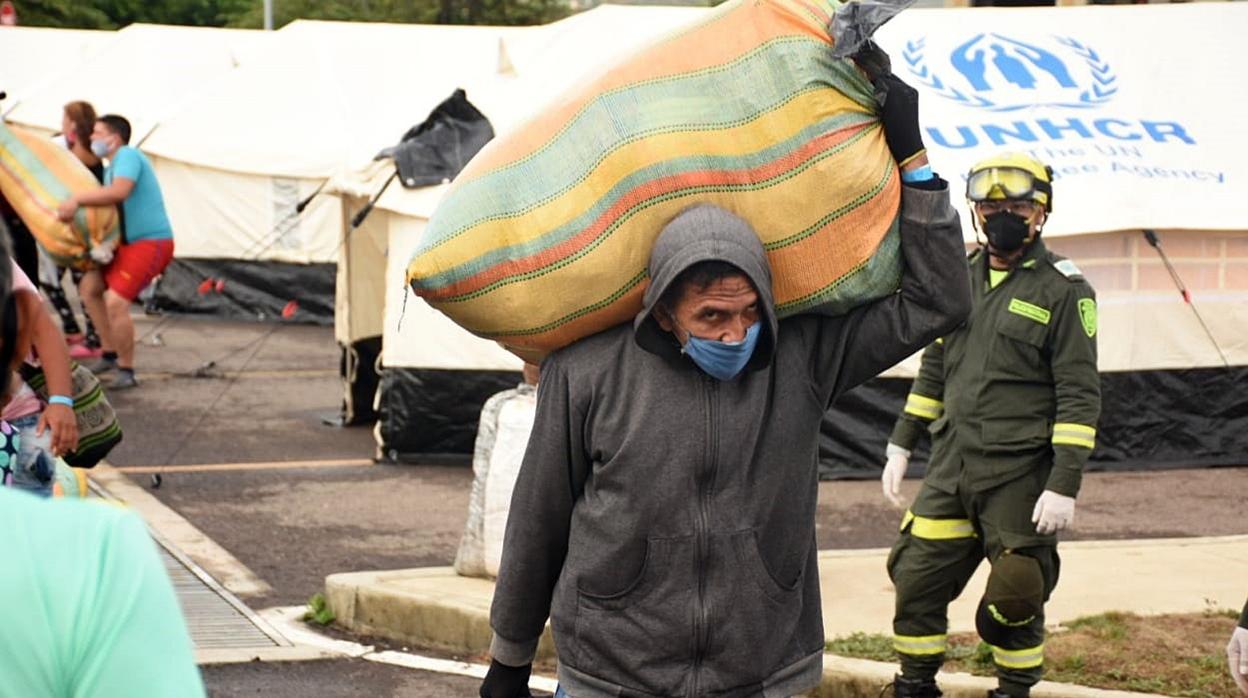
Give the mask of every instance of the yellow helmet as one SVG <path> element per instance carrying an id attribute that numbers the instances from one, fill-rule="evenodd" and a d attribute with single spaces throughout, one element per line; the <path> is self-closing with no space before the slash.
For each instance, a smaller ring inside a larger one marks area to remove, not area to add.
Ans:
<path id="1" fill-rule="evenodd" d="M 1018 153 L 1003 153 L 983 160 L 975 164 L 968 173 L 966 195 L 968 200 L 975 203 L 991 200 L 1011 200 L 1030 199 L 1044 206 L 1048 212 L 1052 213 L 1052 184 L 1053 172 L 1051 168 L 1026 154 Z"/>

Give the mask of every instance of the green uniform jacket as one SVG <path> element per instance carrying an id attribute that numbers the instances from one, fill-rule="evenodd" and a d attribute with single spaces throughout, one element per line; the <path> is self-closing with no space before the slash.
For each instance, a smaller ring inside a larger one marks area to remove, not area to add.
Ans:
<path id="1" fill-rule="evenodd" d="M 1072 497 L 1078 494 L 1083 468 L 1093 449 L 1100 406 L 1100 387 L 1097 366 L 1095 293 L 1072 262 L 1050 252 L 1037 239 L 1012 272 L 994 288 L 990 288 L 986 252 L 978 251 L 970 256 L 973 310 L 966 323 L 924 350 L 921 368 L 889 441 L 910 450 L 927 430 L 934 436 L 926 483 L 944 492 L 956 493 L 960 480 L 976 492 L 992 488 L 1040 468 L 1049 470 L 1046 489 Z"/>

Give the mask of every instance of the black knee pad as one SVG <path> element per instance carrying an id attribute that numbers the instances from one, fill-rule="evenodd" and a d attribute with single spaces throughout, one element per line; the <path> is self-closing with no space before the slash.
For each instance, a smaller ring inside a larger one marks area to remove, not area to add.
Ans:
<path id="1" fill-rule="evenodd" d="M 1029 624 L 1042 612 L 1045 594 L 1044 578 L 1039 562 L 1030 556 L 1007 552 L 993 562 L 985 593 L 980 603 L 975 622 L 980 635 L 989 645 L 1004 646 L 1013 628 Z"/>

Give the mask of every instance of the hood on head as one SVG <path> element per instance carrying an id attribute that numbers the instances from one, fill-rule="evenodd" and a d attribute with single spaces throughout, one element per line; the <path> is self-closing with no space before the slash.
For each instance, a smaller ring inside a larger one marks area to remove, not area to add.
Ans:
<path id="1" fill-rule="evenodd" d="M 669 287 L 682 272 L 697 263 L 714 260 L 726 262 L 740 269 L 753 284 L 759 296 L 760 322 L 762 326 L 758 345 L 747 367 L 749 371 L 768 365 L 773 353 L 778 324 L 775 313 L 770 269 L 764 248 L 753 228 L 743 219 L 725 209 L 709 204 L 701 204 L 685 209 L 668 223 L 655 241 L 650 257 L 648 271 L 650 282 L 643 298 L 643 308 L 634 321 L 635 340 L 643 349 L 670 360 L 678 360 L 681 355 L 679 342 L 673 334 L 662 329 L 653 316 L 653 311 Z"/>

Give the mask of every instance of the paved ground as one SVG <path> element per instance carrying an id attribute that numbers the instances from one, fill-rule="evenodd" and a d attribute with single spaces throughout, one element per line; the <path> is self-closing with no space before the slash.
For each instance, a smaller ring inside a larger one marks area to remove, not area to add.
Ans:
<path id="1" fill-rule="evenodd" d="M 246 600 L 254 608 L 301 603 L 322 587 L 325 575 L 336 572 L 450 564 L 466 515 L 471 472 L 464 467 L 371 465 L 288 469 L 178 471 L 187 465 L 298 460 L 356 462 L 374 455 L 370 429 L 324 427 L 322 418 L 337 414 L 343 390 L 337 377 L 338 352 L 329 327 L 269 326 L 213 320 L 138 318 L 139 335 L 145 337 L 137 358 L 141 389 L 111 395 L 126 430 L 125 440 L 108 459 L 116 466 L 170 465 L 155 495 L 193 523 L 273 586 L 271 595 Z M 1248 534 L 1242 503 L 1248 500 L 1248 467 L 1147 473 L 1088 474 L 1072 539 Z M 210 668 L 206 673 L 214 696 L 264 695 L 268 698 L 308 695 L 472 695 L 475 679 L 439 678 L 357 660 L 336 662 Z M 877 481 L 822 483 L 818 519 L 820 548 L 881 548 L 892 543 L 899 514 L 884 504 Z M 212 360 L 217 377 L 196 378 L 192 372 Z M 147 485 L 148 474 L 134 474 L 135 481 Z M 918 483 L 906 482 L 906 491 L 912 495 Z"/>
<path id="2" fill-rule="evenodd" d="M 158 318 L 136 317 L 137 332 L 143 339 L 135 361 L 141 387 L 137 390 L 109 394 L 126 428 L 124 439 L 108 458 L 115 465 L 168 465 L 338 458 L 366 458 L 372 456 L 373 440 L 368 428 L 341 429 L 322 425 L 321 418 L 338 414 L 343 392 L 337 373 L 338 353 L 331 328 L 293 325 L 265 325 L 181 317 Z M 214 364 L 204 377 L 193 377 L 196 371 L 210 362 Z"/>
<path id="3" fill-rule="evenodd" d="M 320 698 L 409 698 L 417 696 L 424 698 L 462 698 L 476 695 L 481 680 L 475 678 L 426 672 L 381 664 L 361 659 L 345 659 L 287 663 L 256 663 L 210 666 L 202 670 L 210 698 L 240 698 L 254 696 L 269 698 L 305 696 Z"/>

